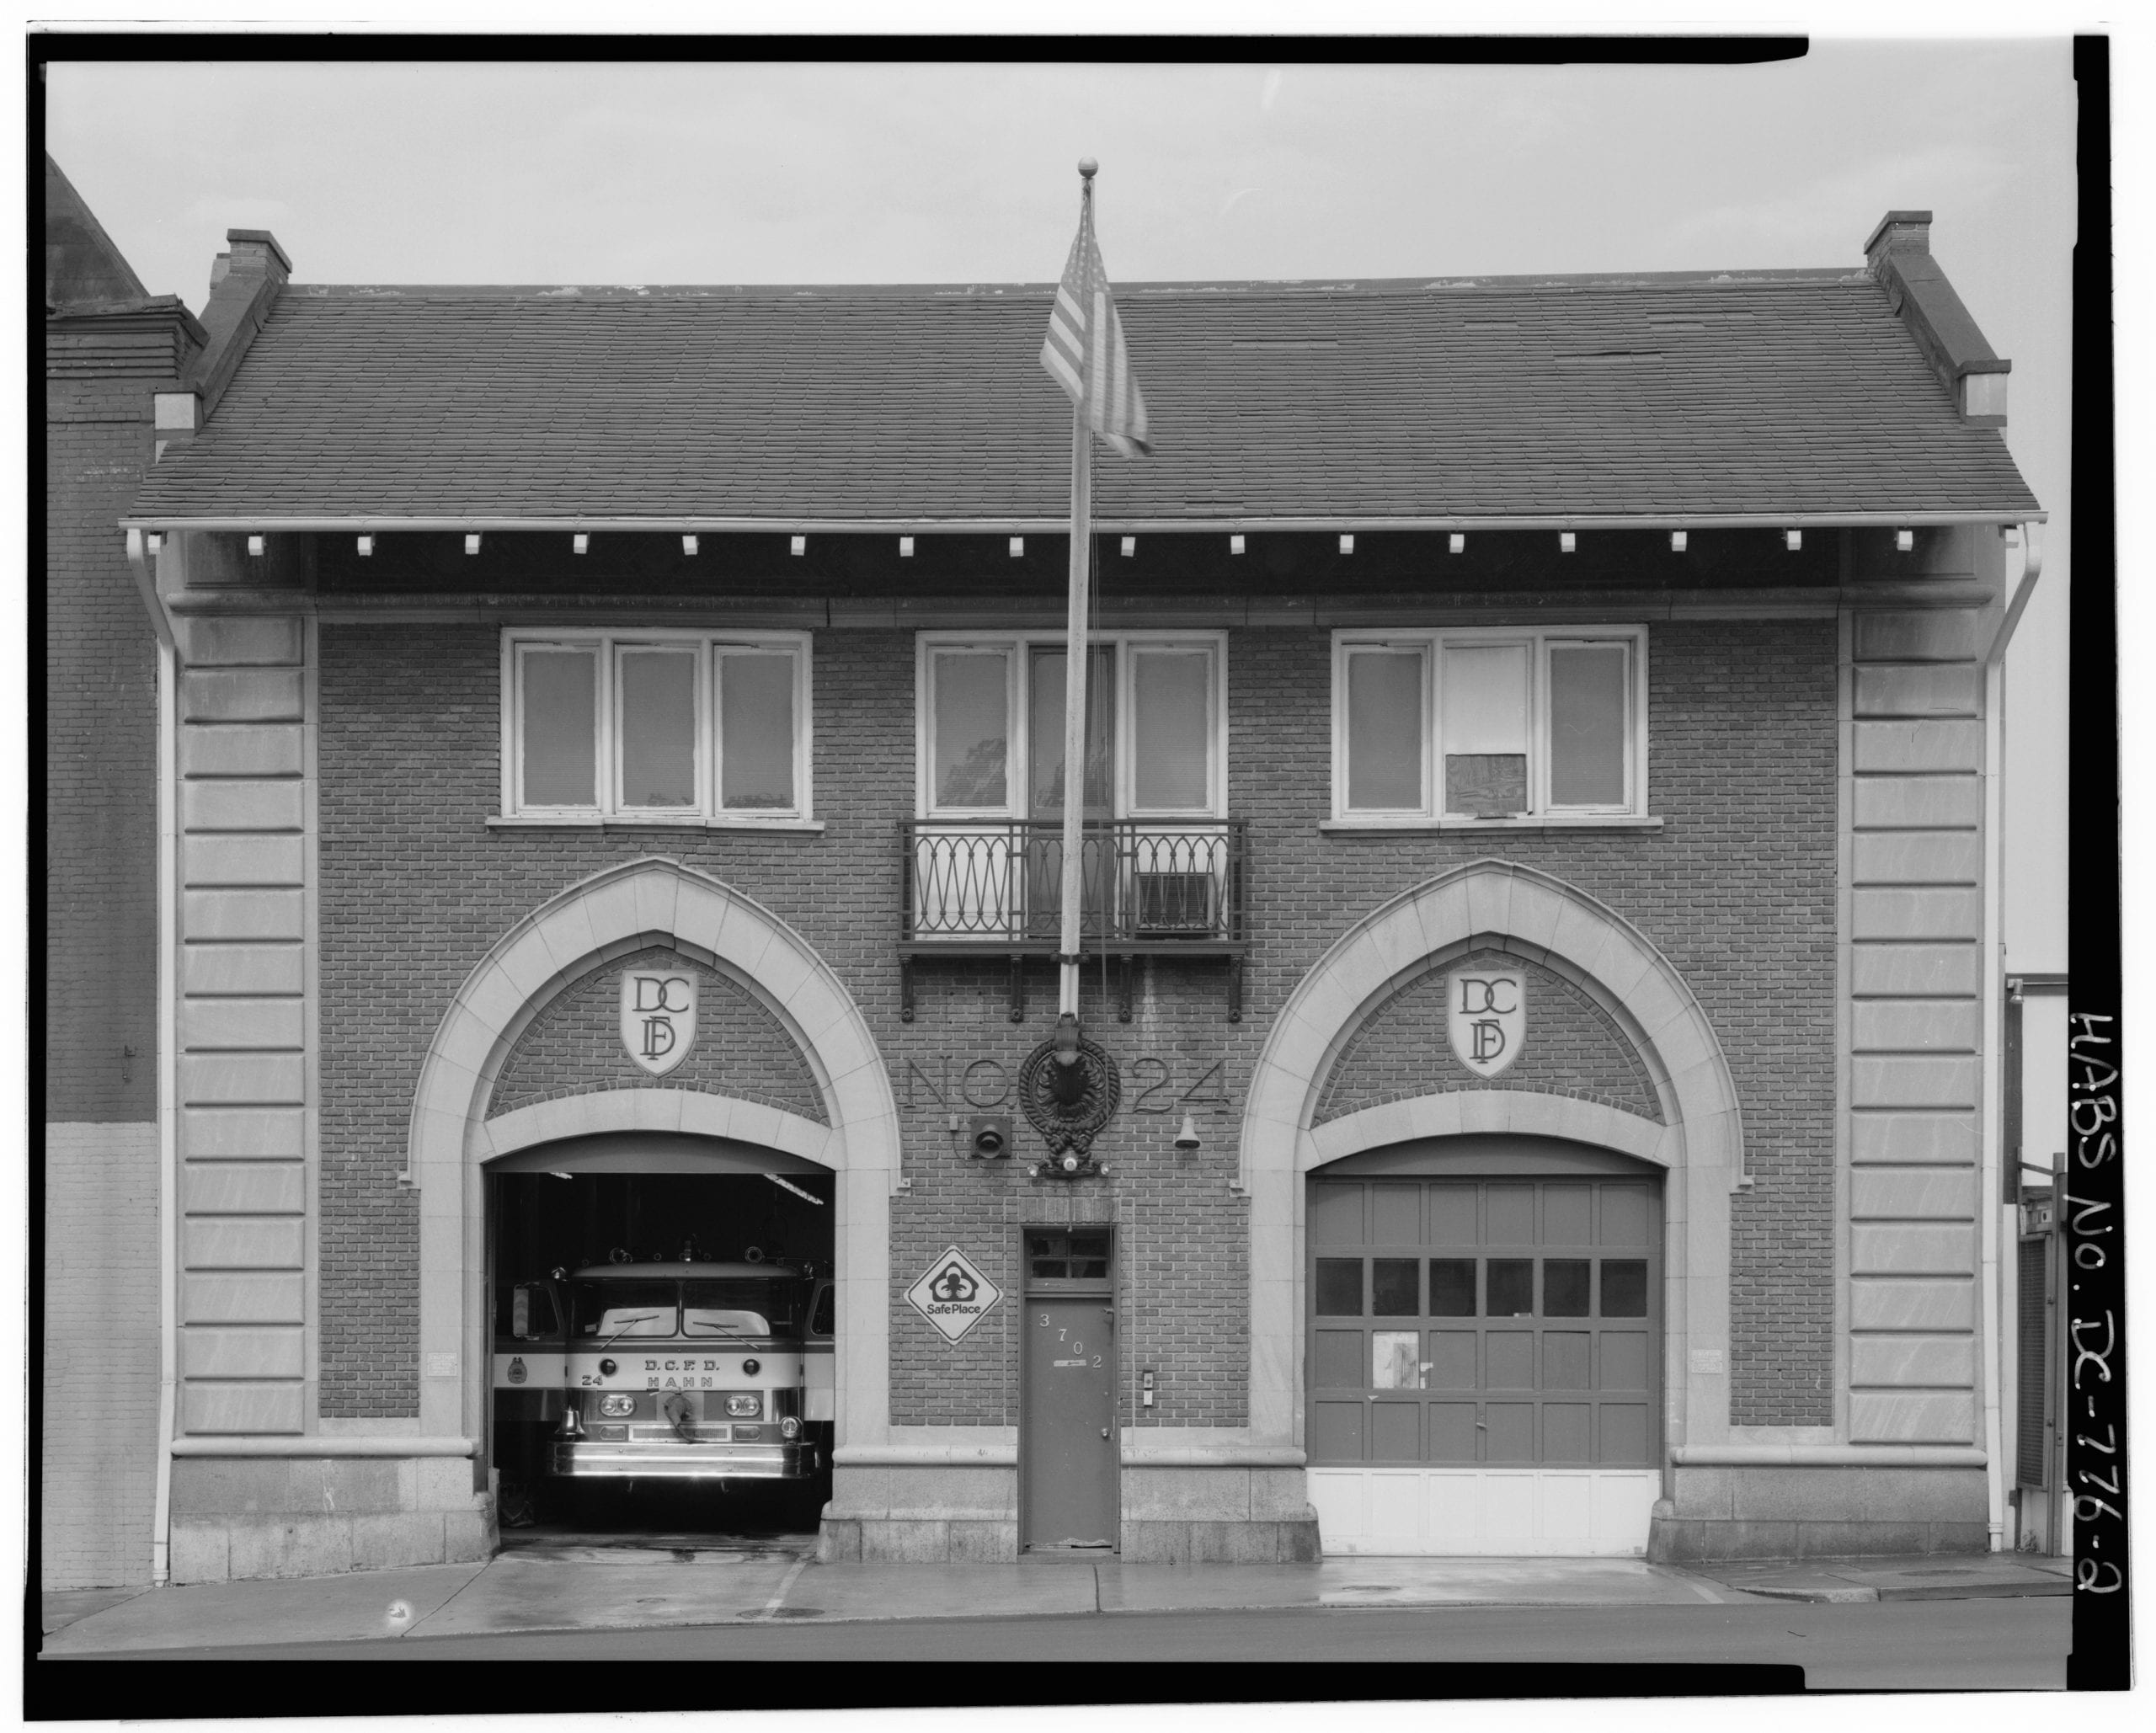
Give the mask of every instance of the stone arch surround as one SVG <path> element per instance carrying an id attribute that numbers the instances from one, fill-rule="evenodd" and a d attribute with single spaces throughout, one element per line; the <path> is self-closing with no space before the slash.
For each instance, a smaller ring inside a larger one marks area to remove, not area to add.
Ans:
<path id="1" fill-rule="evenodd" d="M 1395 898 L 1350 929 L 1302 978 L 1276 1019 L 1253 1071 L 1241 1133 L 1240 1186 L 1251 1197 L 1251 1416 L 1252 1442 L 1300 1448 L 1304 1438 L 1302 1279 L 1305 1173 L 1318 1165 L 1408 1138 L 1471 1132 L 1513 1132 L 1572 1138 L 1648 1158 L 1665 1169 L 1666 1448 L 1729 1442 L 1729 1196 L 1743 1181 L 1743 1131 L 1737 1090 L 1711 1025 L 1680 974 L 1643 935 L 1605 905 L 1552 875 L 1521 864 L 1486 859 L 1466 863 Z M 1585 990 L 1630 1040 L 1651 1074 L 1665 1124 L 1579 1099 L 1502 1089 L 1453 1091 L 1384 1104 L 1314 1128 L 1312 1119 L 1331 1067 L 1365 1019 L 1417 975 L 1482 948 L 1503 951 L 1557 972 Z"/>
<path id="2" fill-rule="evenodd" d="M 900 1165 L 898 1114 L 879 1050 L 851 994 L 804 939 L 771 913 L 723 882 L 666 857 L 646 857 L 615 866 L 568 888 L 516 921 L 472 970 L 441 1021 L 423 1065 L 410 1117 L 408 1177 L 420 1191 L 420 1432 L 481 1437 L 486 1360 L 483 1162 L 509 1144 L 603 1128 L 703 1132 L 786 1148 L 835 1170 L 839 1354 L 836 1373 L 840 1444 L 880 1444 L 888 1432 L 889 1209 Z M 488 1123 L 488 1101 L 507 1056 L 535 1016 L 595 967 L 655 944 L 667 945 L 747 986 L 792 1035 L 814 1074 L 830 1123 L 824 1127 L 753 1102 L 643 1089 L 542 1103 Z"/>

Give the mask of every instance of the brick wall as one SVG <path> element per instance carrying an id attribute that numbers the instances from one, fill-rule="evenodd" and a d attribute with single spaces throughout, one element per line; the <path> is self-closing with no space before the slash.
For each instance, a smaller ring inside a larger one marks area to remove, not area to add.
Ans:
<path id="1" fill-rule="evenodd" d="M 155 1115 L 156 643 L 115 524 L 131 500 L 150 458 L 149 398 L 160 377 L 60 377 L 47 381 L 45 535 L 45 1119 L 69 1122 L 146 1122 Z"/>
<path id="2" fill-rule="evenodd" d="M 665 854 L 737 886 L 803 933 L 853 993 L 889 1064 L 903 1119 L 909 1189 L 893 1198 L 891 1418 L 896 1422 L 1015 1423 L 1015 1305 L 1001 1306 L 959 1346 L 946 1346 L 900 1298 L 934 1255 L 955 1241 L 1011 1293 L 1019 1226 L 1072 1218 L 1117 1222 L 1130 1304 L 1123 1364 L 1161 1372 L 1160 1425 L 1239 1425 L 1247 1412 L 1246 1217 L 1234 1178 L 1239 1104 L 1273 1013 L 1338 934 L 1403 888 L 1470 858 L 1501 854 L 1566 877 L 1638 925 L 1687 977 L 1719 1032 L 1744 1106 L 1753 1190 L 1734 1202 L 1732 1418 L 1741 1423 L 1820 1423 L 1828 1418 L 1832 1318 L 1834 872 L 1834 643 L 1831 621 L 1660 626 L 1652 638 L 1651 786 L 1660 833 L 1323 835 L 1330 770 L 1328 634 L 1308 628 L 1236 630 L 1229 645 L 1230 810 L 1251 821 L 1251 957 L 1242 1022 L 1225 1021 L 1225 966 L 1193 962 L 1153 965 L 1126 1026 L 1088 971 L 1086 1024 L 1123 1066 L 1124 1108 L 1095 1147 L 1111 1177 L 1073 1187 L 1024 1177 L 1036 1142 L 1021 1123 L 1015 1160 L 972 1163 L 947 1130 L 950 1114 L 987 1111 L 1054 1019 L 1053 970 L 1034 967 L 1025 1023 L 1008 1021 L 1006 971 L 970 962 L 922 964 L 915 1021 L 899 1017 L 897 825 L 914 798 L 914 648 L 910 632 L 846 630 L 817 637 L 815 776 L 823 835 L 486 829 L 499 797 L 499 635 L 486 627 L 325 625 L 322 632 L 323 1403 L 328 1414 L 408 1414 L 415 1410 L 416 1216 L 396 1186 L 417 1071 L 450 996 L 500 932 L 530 908 L 603 866 L 646 854 Z M 1203 1147 L 1181 1158 L 1169 1146 L 1186 1104 L 1195 1108 Z"/>
<path id="3" fill-rule="evenodd" d="M 827 1112 L 809 1068 L 786 1029 L 763 1005 L 733 980 L 664 947 L 654 947 L 595 970 L 557 998 L 521 1035 L 504 1067 L 488 1106 L 488 1117 L 550 1100 L 608 1089 L 654 1087 L 727 1094 L 827 1124 Z M 686 969 L 700 979 L 696 1042 L 686 1058 L 664 1077 L 654 1077 L 631 1060 L 621 1041 L 618 1015 L 621 976 L 629 969 Z"/>
<path id="4" fill-rule="evenodd" d="M 1451 971 L 1433 972 L 1408 984 L 1375 1010 L 1342 1050 L 1326 1085 L 1313 1122 L 1319 1123 L 1388 1102 L 1444 1090 L 1485 1088 L 1562 1094 L 1592 1101 L 1661 1122 L 1662 1116 L 1646 1067 L 1610 1017 L 1570 982 L 1543 968 L 1499 952 L 1485 951 L 1460 960 L 1459 967 L 1518 969 L 1525 974 L 1527 1019 L 1521 1051 L 1505 1070 L 1486 1080 L 1462 1063 L 1453 1051 L 1449 1030 L 1445 989 Z"/>

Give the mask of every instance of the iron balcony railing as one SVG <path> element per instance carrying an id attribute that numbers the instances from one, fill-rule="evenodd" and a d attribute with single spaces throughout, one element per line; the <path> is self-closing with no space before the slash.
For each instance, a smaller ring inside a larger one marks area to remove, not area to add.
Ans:
<path id="1" fill-rule="evenodd" d="M 1084 949 L 1149 952 L 1240 947 L 1245 943 L 1246 824 L 1241 820 L 1087 821 L 1082 843 L 1081 937 Z M 1054 953 L 1059 943 L 1064 847 L 1060 822 L 1012 820 L 912 820 L 901 824 L 903 941 L 911 945 L 980 942 Z"/>

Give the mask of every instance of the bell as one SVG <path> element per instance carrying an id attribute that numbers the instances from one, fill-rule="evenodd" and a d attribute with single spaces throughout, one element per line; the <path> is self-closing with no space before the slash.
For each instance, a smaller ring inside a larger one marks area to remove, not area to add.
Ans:
<path id="1" fill-rule="evenodd" d="M 1202 1146 L 1194 1122 L 1193 1116 L 1187 1110 L 1184 1116 L 1182 1127 L 1173 1141 L 1173 1149 L 1182 1153 L 1194 1152 Z"/>

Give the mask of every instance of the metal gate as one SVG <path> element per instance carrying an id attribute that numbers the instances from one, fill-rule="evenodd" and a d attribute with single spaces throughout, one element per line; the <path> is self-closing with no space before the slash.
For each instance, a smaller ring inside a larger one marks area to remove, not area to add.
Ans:
<path id="1" fill-rule="evenodd" d="M 1569 1176 L 1356 1176 L 1330 1169 L 1310 1179 L 1308 1199 L 1306 1446 L 1312 1490 L 1328 1553 L 1643 1553 L 1661 1464 L 1662 1242 L 1660 1182 L 1633 1165 L 1581 1151 Z"/>

